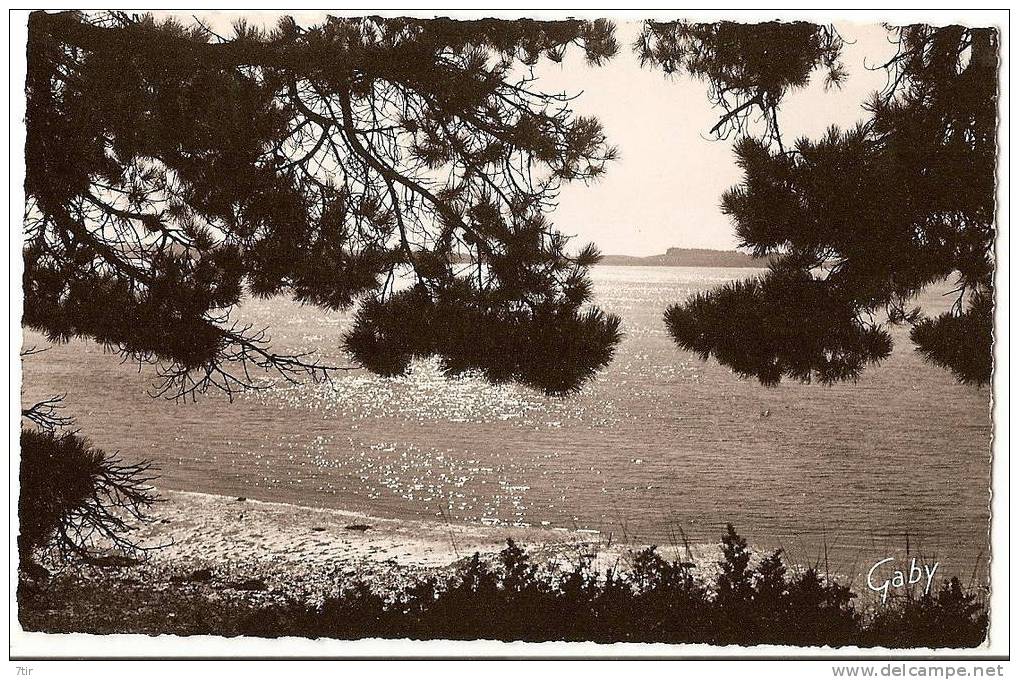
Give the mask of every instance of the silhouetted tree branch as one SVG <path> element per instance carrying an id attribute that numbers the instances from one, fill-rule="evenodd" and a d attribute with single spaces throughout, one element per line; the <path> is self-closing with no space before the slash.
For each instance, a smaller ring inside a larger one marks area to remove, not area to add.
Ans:
<path id="1" fill-rule="evenodd" d="M 881 66 L 888 70 L 888 86 L 868 102 L 869 119 L 846 131 L 832 127 L 820 140 L 798 139 L 790 149 L 783 146 L 777 124 L 778 103 L 788 90 L 805 85 L 814 69 L 826 69 L 828 80 L 837 84 L 846 74 L 838 58 L 843 42 L 834 29 L 806 24 L 649 24 L 636 47 L 644 63 L 661 66 L 667 73 L 682 68 L 709 82 L 709 100 L 726 111 L 712 131 L 722 138 L 733 132 L 743 134 L 734 147 L 745 180 L 722 196 L 722 211 L 731 217 L 741 246 L 760 256 L 773 255 L 773 270 L 757 281 L 732 283 L 669 308 L 665 318 L 676 343 L 705 357 L 712 356 L 735 371 L 773 385 L 784 376 L 826 382 L 856 378 L 866 365 L 882 361 L 891 351 L 891 336 L 874 315 L 883 308 L 890 323 L 908 323 L 917 349 L 929 362 L 951 369 L 962 382 L 984 384 L 991 380 L 993 329 L 993 265 L 997 95 L 997 34 L 994 29 L 925 26 L 888 27 L 897 52 Z M 929 285 L 958 276 L 953 310 L 932 321 L 906 304 Z M 745 116 L 755 105 L 765 118 L 764 134 L 755 138 Z"/>
<path id="2" fill-rule="evenodd" d="M 22 429 L 20 487 L 18 515 L 20 524 L 18 544 L 22 567 L 31 562 L 33 550 L 50 547 L 64 557 L 90 558 L 97 549 L 106 550 L 111 548 L 126 552 L 145 551 L 157 546 L 143 546 L 130 537 L 136 522 L 148 521 L 147 512 L 157 500 L 151 485 L 154 469 L 149 461 L 131 465 L 90 446 L 88 442 L 75 434 Z"/>
<path id="3" fill-rule="evenodd" d="M 646 21 L 634 48 L 642 65 L 661 68 L 666 75 L 684 71 L 707 84 L 709 102 L 725 111 L 709 132 L 721 140 L 751 132 L 752 109 L 757 109 L 764 127 L 763 138 L 783 149 L 777 114 L 781 101 L 789 91 L 805 87 L 816 70 L 825 71 L 825 87 L 841 86 L 847 73 L 840 59 L 844 41 L 834 27 L 803 22 L 746 24 L 726 21 L 709 23 Z"/>
<path id="4" fill-rule="evenodd" d="M 73 423 L 73 417 L 63 416 L 58 412 L 64 407 L 63 402 L 66 395 L 57 395 L 35 403 L 21 411 L 21 415 L 42 430 L 50 431 L 68 426 Z"/>
<path id="5" fill-rule="evenodd" d="M 42 430 L 51 431 L 69 426 L 73 423 L 73 418 L 61 415 L 59 411 L 64 408 L 63 401 L 67 395 L 57 395 L 42 400 L 22 409 L 21 417 L 26 419 Z M 34 346 L 20 350 L 21 359 L 37 355 L 47 351 L 49 347 L 40 348 Z"/>
<path id="6" fill-rule="evenodd" d="M 158 366 L 157 395 L 189 398 L 210 388 L 233 392 L 254 387 L 250 368 L 270 370 L 287 380 L 320 379 L 337 369 L 305 356 L 273 352 L 265 334 L 230 322 L 231 311 L 244 296 L 284 296 L 333 310 L 364 303 L 383 309 L 399 296 L 397 282 L 410 276 L 424 305 L 442 302 L 450 320 L 466 332 L 479 314 L 490 323 L 484 330 L 528 353 L 531 347 L 586 347 L 546 385 L 535 367 L 526 382 L 553 393 L 575 389 L 607 361 L 618 338 L 618 320 L 590 309 L 586 269 L 598 259 L 591 248 L 580 259 L 566 254 L 567 240 L 547 221 L 563 181 L 594 181 L 615 156 L 596 120 L 573 115 L 569 95 L 541 92 L 531 68 L 541 58 L 560 60 L 568 48 L 582 49 L 590 64 L 600 64 L 617 52 L 612 25 L 604 21 L 467 21 L 331 17 L 319 26 L 301 27 L 287 16 L 269 32 L 239 23 L 230 37 L 216 36 L 198 21 L 189 25 L 121 13 L 36 13 L 30 16 L 26 158 L 25 324 L 58 341 L 89 337 L 130 359 Z M 345 342 L 360 366 L 384 364 L 365 352 L 399 350 L 395 329 L 371 344 L 352 340 L 380 330 L 356 327 Z M 432 338 L 420 344 L 451 358 L 446 367 L 503 374 L 495 345 L 461 362 Z"/>

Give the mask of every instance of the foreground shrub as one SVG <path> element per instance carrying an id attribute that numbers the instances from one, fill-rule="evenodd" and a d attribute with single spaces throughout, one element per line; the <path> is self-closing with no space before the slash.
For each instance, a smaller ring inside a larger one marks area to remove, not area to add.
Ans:
<path id="1" fill-rule="evenodd" d="M 21 445 L 18 548 L 22 566 L 30 564 L 34 550 L 50 547 L 64 556 L 88 558 L 97 544 L 134 552 L 138 547 L 128 536 L 132 520 L 144 520 L 145 512 L 156 500 L 150 483 L 154 478 L 149 475 L 149 463 L 129 464 L 90 445 L 88 441 L 72 433 L 59 433 L 22 428 L 20 438 Z"/>
<path id="2" fill-rule="evenodd" d="M 256 608 L 240 622 L 237 633 L 273 637 L 290 635 L 350 639 L 373 637 L 428 639 L 493 639 L 497 640 L 698 643 L 725 645 L 783 644 L 804 646 L 969 647 L 980 645 L 986 636 L 987 616 L 973 594 L 965 594 L 957 580 L 949 581 L 937 595 L 893 603 L 867 618 L 853 607 L 854 594 L 846 586 L 811 569 L 790 575 L 778 550 L 753 565 L 747 544 L 730 525 L 722 539 L 722 558 L 718 575 L 710 584 L 696 578 L 694 563 L 664 559 L 654 546 L 635 553 L 628 572 L 611 569 L 596 573 L 588 556 L 568 570 L 532 564 L 526 552 L 510 540 L 492 565 L 477 554 L 465 560 L 453 574 L 444 578 L 428 577 L 398 592 L 377 592 L 358 581 L 313 608 L 294 603 Z"/>
<path id="3" fill-rule="evenodd" d="M 980 645 L 986 636 L 988 621 L 987 613 L 974 594 L 965 593 L 958 578 L 953 577 L 936 592 L 917 597 L 902 598 L 896 606 L 883 608 L 877 613 L 864 633 L 864 639 L 872 645 L 880 645 L 892 647 L 974 647 Z"/>

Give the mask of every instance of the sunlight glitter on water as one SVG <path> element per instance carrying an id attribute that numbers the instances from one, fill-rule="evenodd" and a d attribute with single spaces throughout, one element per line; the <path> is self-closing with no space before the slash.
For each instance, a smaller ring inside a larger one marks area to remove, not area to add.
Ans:
<path id="1" fill-rule="evenodd" d="M 365 374 L 346 376 L 315 386 L 280 385 L 267 392 L 252 393 L 266 403 L 285 403 L 289 406 L 315 410 L 360 420 L 382 417 L 394 417 L 409 420 L 456 423 L 478 423 L 516 421 L 528 425 L 557 423 L 553 418 L 580 418 L 583 411 L 565 400 L 544 397 L 525 388 L 513 385 L 491 385 L 475 374 L 447 378 L 440 369 L 438 360 L 419 360 L 414 362 L 407 375 L 387 378 Z"/>
<path id="2" fill-rule="evenodd" d="M 625 335 L 612 364 L 572 398 L 550 398 L 516 385 L 490 385 L 474 375 L 447 380 L 435 361 L 417 361 L 408 376 L 386 379 L 358 371 L 339 374 L 331 383 L 294 386 L 280 383 L 232 402 L 209 394 L 197 404 L 168 404 L 143 397 L 149 380 L 87 343 L 58 347 L 25 364 L 26 385 L 40 393 L 69 391 L 68 407 L 97 446 L 157 460 L 165 487 L 348 509 L 379 516 L 587 529 L 663 543 L 680 527 L 693 541 L 714 542 L 723 523 L 731 520 L 758 544 L 782 545 L 810 553 L 832 527 L 850 556 L 878 554 L 908 533 L 953 556 L 967 571 L 987 544 L 990 420 L 988 391 L 957 385 L 948 374 L 919 361 L 902 329 L 895 329 L 896 350 L 883 366 L 866 372 L 858 383 L 827 387 L 786 383 L 769 390 L 677 349 L 666 334 L 661 316 L 668 304 L 747 271 L 648 267 L 598 267 L 593 273 L 599 305 L 622 316 Z M 338 348 L 352 318 L 275 299 L 250 301 L 242 311 L 247 319 L 270 325 L 277 348 L 294 352 L 318 348 L 332 363 L 346 362 Z M 934 311 L 949 303 L 933 292 L 922 301 Z"/>

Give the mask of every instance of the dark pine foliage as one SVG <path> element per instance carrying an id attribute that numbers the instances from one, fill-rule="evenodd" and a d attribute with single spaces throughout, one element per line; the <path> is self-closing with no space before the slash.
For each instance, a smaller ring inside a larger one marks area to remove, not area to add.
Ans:
<path id="1" fill-rule="evenodd" d="M 962 383 L 986 384 L 992 375 L 994 199 L 995 188 L 998 37 L 994 29 L 916 25 L 888 28 L 898 51 L 885 65 L 889 85 L 868 103 L 869 118 L 848 131 L 832 127 L 820 140 L 799 139 L 787 147 L 779 133 L 777 110 L 784 94 L 807 83 L 813 71 L 826 71 L 828 82 L 838 84 L 846 75 L 838 59 L 843 42 L 833 28 L 803 24 L 677 24 L 648 23 L 637 47 L 643 62 L 671 72 L 683 69 L 709 83 L 710 101 L 726 110 L 712 131 L 721 136 L 745 132 L 734 149 L 745 180 L 722 196 L 722 211 L 731 217 L 741 245 L 759 256 L 773 255 L 772 270 L 759 280 L 729 284 L 669 308 L 665 317 L 676 343 L 705 357 L 712 356 L 735 371 L 773 385 L 783 377 L 829 382 L 856 378 L 864 367 L 888 357 L 892 339 L 875 314 L 884 309 L 890 324 L 910 324 L 915 348 L 930 362 L 950 369 Z M 931 320 L 907 303 L 927 286 L 956 276 L 958 299 L 950 312 Z M 754 136 L 753 111 L 766 122 L 763 134 Z"/>
<path id="2" fill-rule="evenodd" d="M 599 257 L 590 246 L 574 257 L 548 218 L 562 182 L 595 180 L 615 155 L 596 120 L 572 114 L 568 95 L 543 92 L 529 68 L 540 59 L 561 60 L 568 49 L 580 49 L 597 66 L 617 52 L 612 25 L 604 21 L 454 21 L 443 19 L 330 18 L 320 25 L 303 28 L 286 16 L 269 32 L 238 23 L 230 36 L 218 36 L 199 23 L 156 22 L 151 16 L 35 12 L 29 19 L 27 107 L 24 323 L 58 341 L 88 337 L 133 360 L 158 365 L 160 395 L 190 396 L 214 386 L 229 391 L 251 387 L 250 366 L 277 371 L 287 378 L 318 377 L 331 369 L 308 358 L 273 352 L 265 332 L 235 324 L 230 314 L 244 295 L 284 295 L 332 310 L 365 304 L 345 344 L 359 364 L 381 373 L 402 372 L 412 356 L 439 355 L 447 371 L 478 370 L 494 380 L 515 380 L 555 394 L 573 390 L 609 361 L 619 336 L 617 319 L 590 307 L 588 269 Z"/>
<path id="3" fill-rule="evenodd" d="M 865 323 L 822 281 L 801 270 L 778 268 L 769 276 L 741 281 L 693 296 L 685 305 L 670 306 L 665 317 L 668 330 L 684 348 L 696 352 L 703 360 L 712 355 L 743 377 L 757 377 L 764 385 L 775 385 L 785 375 L 805 381 L 813 379 L 829 383 L 856 377 L 866 362 L 876 362 L 890 355 L 892 344 L 888 333 Z M 738 328 L 732 328 L 738 319 Z"/>
<path id="4" fill-rule="evenodd" d="M 129 532 L 133 522 L 141 520 L 156 500 L 151 485 L 151 466 L 147 463 L 130 464 L 91 446 L 88 441 L 74 434 L 22 428 L 20 438 L 20 493 L 18 507 L 19 528 L 18 547 L 22 568 L 29 567 L 35 550 L 49 546 L 65 556 L 88 558 L 96 547 L 134 551 L 140 547 L 131 540 Z"/>
<path id="5" fill-rule="evenodd" d="M 986 350 L 993 344 L 993 301 L 990 291 L 980 290 L 973 295 L 969 307 L 960 313 L 955 311 L 946 312 L 933 319 L 929 318 L 920 319 L 911 330 L 911 338 L 928 361 L 952 370 L 960 381 L 981 384 L 992 374 L 992 355 Z"/>
<path id="6" fill-rule="evenodd" d="M 710 131 L 722 139 L 742 131 L 755 112 L 761 114 L 767 134 L 780 143 L 777 115 L 779 104 L 788 91 L 807 86 L 813 72 L 819 68 L 825 70 L 826 86 L 839 86 L 847 75 L 840 58 L 844 40 L 832 26 L 822 26 L 804 22 L 747 24 L 733 22 L 695 23 L 683 21 L 659 22 L 648 20 L 634 46 L 641 65 L 660 67 L 667 75 L 683 71 L 708 84 L 710 103 L 724 109 L 725 113 Z"/>
<path id="7" fill-rule="evenodd" d="M 904 599 L 885 606 L 876 615 L 864 616 L 851 605 L 855 595 L 846 586 L 811 569 L 790 575 L 778 550 L 753 565 L 746 542 L 729 526 L 722 538 L 721 571 L 712 585 L 695 578 L 695 564 L 663 558 L 654 545 L 634 554 L 628 572 L 609 569 L 600 575 L 591 568 L 590 558 L 583 558 L 571 569 L 539 568 L 511 539 L 492 565 L 476 554 L 462 562 L 455 573 L 447 577 L 428 577 L 398 592 L 378 592 L 356 581 L 315 608 L 295 602 L 251 608 L 233 622 L 236 634 L 270 637 L 289 636 L 344 638 L 481 639 L 540 641 L 652 642 L 733 645 L 777 644 L 806 646 L 969 647 L 981 645 L 988 631 L 986 613 L 973 594 L 965 594 L 957 580 L 948 581 L 939 592 L 917 599 Z"/>

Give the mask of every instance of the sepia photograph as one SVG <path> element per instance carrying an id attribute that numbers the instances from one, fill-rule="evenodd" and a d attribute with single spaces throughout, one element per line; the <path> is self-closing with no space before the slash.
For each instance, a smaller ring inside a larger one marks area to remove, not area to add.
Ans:
<path id="1" fill-rule="evenodd" d="M 1007 373 L 1007 154 L 1007 14 L 753 12 L 387 11 L 12 11 L 11 30 L 11 323 L 12 400 L 10 557 L 11 658 L 591 657 L 647 654 L 658 658 L 828 655 L 1008 658 Z"/>

